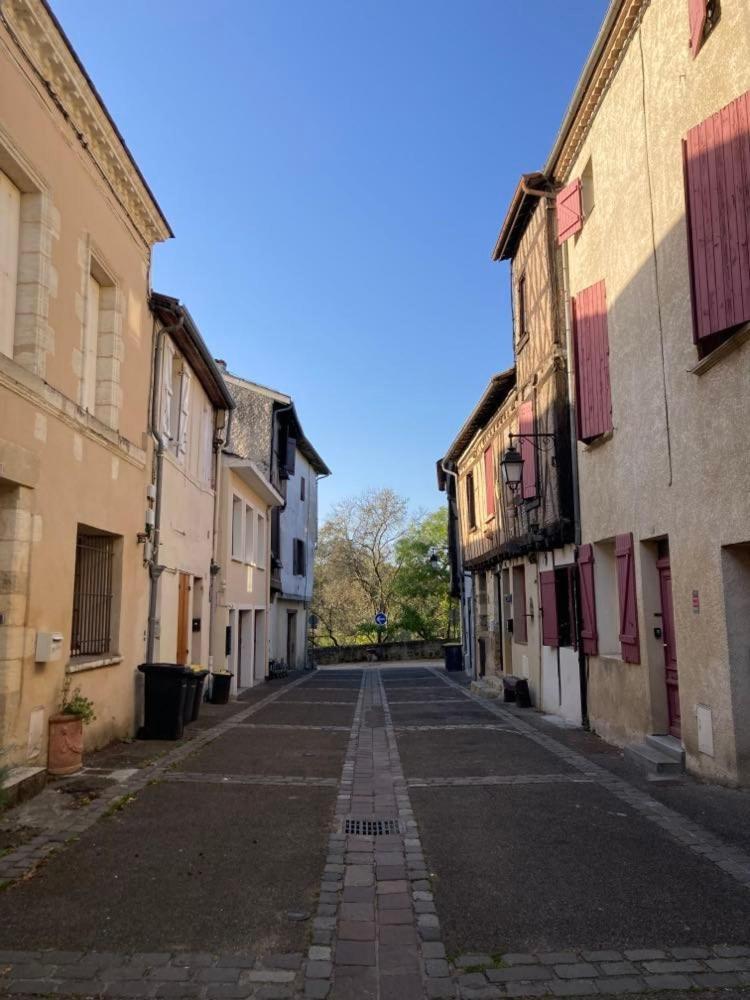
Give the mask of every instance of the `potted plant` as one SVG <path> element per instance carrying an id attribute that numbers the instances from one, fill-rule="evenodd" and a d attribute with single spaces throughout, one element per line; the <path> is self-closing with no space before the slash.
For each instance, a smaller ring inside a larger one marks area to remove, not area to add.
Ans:
<path id="1" fill-rule="evenodd" d="M 80 689 L 76 688 L 71 694 L 69 688 L 69 678 L 67 678 L 63 690 L 61 711 L 49 718 L 48 774 L 62 776 L 76 773 L 82 767 L 83 743 L 83 725 L 91 722 L 96 718 L 92 701 L 81 694 Z"/>
<path id="2" fill-rule="evenodd" d="M 217 670 L 212 672 L 211 695 L 210 700 L 212 704 L 226 704 L 229 700 L 231 686 L 231 682 L 233 675 L 229 670 Z"/>

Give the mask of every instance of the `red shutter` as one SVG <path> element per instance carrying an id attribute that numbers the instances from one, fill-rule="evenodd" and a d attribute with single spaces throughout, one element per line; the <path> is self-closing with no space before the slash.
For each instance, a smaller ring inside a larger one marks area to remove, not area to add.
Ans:
<path id="1" fill-rule="evenodd" d="M 588 655 L 598 655 L 598 640 L 594 580 L 594 560 L 593 547 L 590 543 L 579 547 L 578 560 L 579 588 L 581 611 L 581 636 L 583 652 Z"/>
<path id="2" fill-rule="evenodd" d="M 494 459 L 491 445 L 485 449 L 484 454 L 485 489 L 486 497 L 486 512 L 488 517 L 495 515 L 495 496 L 494 473 Z"/>
<path id="3" fill-rule="evenodd" d="M 707 0 L 688 0 L 688 4 L 690 35 L 690 39 L 689 44 L 693 57 L 697 56 L 699 50 L 702 42 L 707 13 Z"/>
<path id="4" fill-rule="evenodd" d="M 615 536 L 615 551 L 617 568 L 620 622 L 620 638 L 622 658 L 627 662 L 640 664 L 640 654 L 635 579 L 633 544 L 632 533 Z"/>
<path id="5" fill-rule="evenodd" d="M 572 301 L 575 366 L 577 398 L 576 402 L 579 440 L 588 442 L 612 430 L 612 411 L 609 366 L 608 326 L 605 283 L 603 280 L 578 293 Z"/>
<path id="6" fill-rule="evenodd" d="M 560 643 L 555 580 L 555 570 L 539 572 L 540 606 L 542 621 L 542 640 L 544 646 L 558 647 Z"/>
<path id="7" fill-rule="evenodd" d="M 521 403 L 519 410 L 519 435 L 522 435 L 520 439 L 520 453 L 523 460 L 522 483 L 522 496 L 525 500 L 537 497 L 537 475 L 535 439 L 522 436 L 526 435 L 534 435 L 535 429 L 533 403 L 530 399 Z"/>
<path id="8" fill-rule="evenodd" d="M 557 235 L 558 245 L 562 245 L 568 238 L 581 230 L 583 225 L 583 219 L 581 189 L 581 179 L 577 179 L 557 193 L 556 199 Z"/>
<path id="9" fill-rule="evenodd" d="M 685 178 L 695 341 L 723 331 L 750 320 L 750 91 L 687 132 L 684 144 Z"/>

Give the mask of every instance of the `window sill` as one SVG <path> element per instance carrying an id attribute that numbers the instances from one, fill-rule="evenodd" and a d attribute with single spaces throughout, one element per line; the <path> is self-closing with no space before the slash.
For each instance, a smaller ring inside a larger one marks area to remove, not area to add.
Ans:
<path id="1" fill-rule="evenodd" d="M 71 659 L 66 666 L 66 674 L 75 674 L 90 670 L 121 664 L 123 657 L 119 654 L 112 654 L 107 656 L 82 657 Z"/>
<path id="2" fill-rule="evenodd" d="M 701 375 L 710 370 L 725 357 L 732 353 L 744 344 L 750 339 L 750 324 L 747 324 L 731 337 L 704 357 L 694 366 L 688 370 L 688 374 Z"/>
<path id="3" fill-rule="evenodd" d="M 586 451 L 593 450 L 601 446 L 612 439 L 614 434 L 613 429 L 601 435 L 589 442 L 580 441 L 583 447 Z"/>

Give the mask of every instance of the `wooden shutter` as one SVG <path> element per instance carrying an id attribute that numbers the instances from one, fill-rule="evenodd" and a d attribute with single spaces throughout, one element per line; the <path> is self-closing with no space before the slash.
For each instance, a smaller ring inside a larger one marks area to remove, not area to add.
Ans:
<path id="1" fill-rule="evenodd" d="M 583 652 L 588 655 L 598 655 L 598 640 L 594 578 L 594 558 L 593 547 L 590 543 L 580 546 L 578 556 L 578 567 L 579 589 L 581 612 L 581 636 Z"/>
<path id="2" fill-rule="evenodd" d="M 169 341 L 165 338 L 163 346 L 162 360 L 161 415 L 161 431 L 169 441 L 173 436 L 172 420 L 173 386 L 172 380 L 174 351 Z"/>
<path id="3" fill-rule="evenodd" d="M 707 0 L 688 0 L 689 26 L 690 35 L 689 44 L 693 58 L 696 57 L 701 46 L 707 17 Z"/>
<path id="4" fill-rule="evenodd" d="M 557 193 L 556 202 L 557 238 L 558 245 L 562 245 L 568 238 L 582 230 L 583 220 L 581 186 L 581 179 L 577 179 Z"/>
<path id="5" fill-rule="evenodd" d="M 476 528 L 476 507 L 474 485 L 474 475 L 470 471 L 466 478 L 466 490 L 467 508 L 468 524 L 469 528 Z"/>
<path id="6" fill-rule="evenodd" d="M 494 457 L 491 445 L 484 450 L 484 470 L 485 486 L 486 512 L 488 517 L 495 515 L 495 495 L 494 472 Z"/>
<path id="7" fill-rule="evenodd" d="M 578 293 L 572 300 L 576 386 L 577 396 L 576 403 L 579 440 L 588 442 L 612 430 L 612 411 L 609 366 L 609 352 L 606 295 L 605 284 L 603 280 Z"/>
<path id="8" fill-rule="evenodd" d="M 750 320 L 750 91 L 688 131 L 683 145 L 694 327 L 695 342 Z"/>
<path id="9" fill-rule="evenodd" d="M 13 358 L 19 247 L 21 190 L 19 190 L 1 170 L 0 173 L 0 353 Z"/>
<path id="10" fill-rule="evenodd" d="M 633 544 L 632 533 L 615 536 L 615 550 L 617 569 L 620 622 L 620 638 L 622 658 L 627 662 L 640 663 L 639 635 L 637 613 Z"/>
<path id="11" fill-rule="evenodd" d="M 529 499 L 537 497 L 537 477 L 536 454 L 537 450 L 534 443 L 534 438 L 525 437 L 524 435 L 533 435 L 535 431 L 533 404 L 532 400 L 526 400 L 519 406 L 519 417 L 520 453 L 524 463 L 522 473 L 522 499 Z"/>
<path id="12" fill-rule="evenodd" d="M 177 435 L 177 455 L 184 455 L 187 450 L 187 444 L 189 417 L 190 389 L 191 377 L 188 369 L 184 369 L 181 375 L 180 390 L 180 402 L 179 425 Z"/>
<path id="13" fill-rule="evenodd" d="M 543 645 L 557 648 L 560 644 L 560 640 L 557 607 L 557 599 L 554 570 L 539 572 L 540 608 L 542 619 L 542 639 Z"/>

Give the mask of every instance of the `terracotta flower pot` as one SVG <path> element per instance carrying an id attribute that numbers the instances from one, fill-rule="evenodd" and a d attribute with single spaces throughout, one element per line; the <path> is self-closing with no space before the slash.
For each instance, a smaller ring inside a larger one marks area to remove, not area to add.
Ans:
<path id="1" fill-rule="evenodd" d="M 83 745 L 83 721 L 78 715 L 58 714 L 49 718 L 48 773 L 52 775 L 69 775 L 79 771 L 82 765 Z"/>

